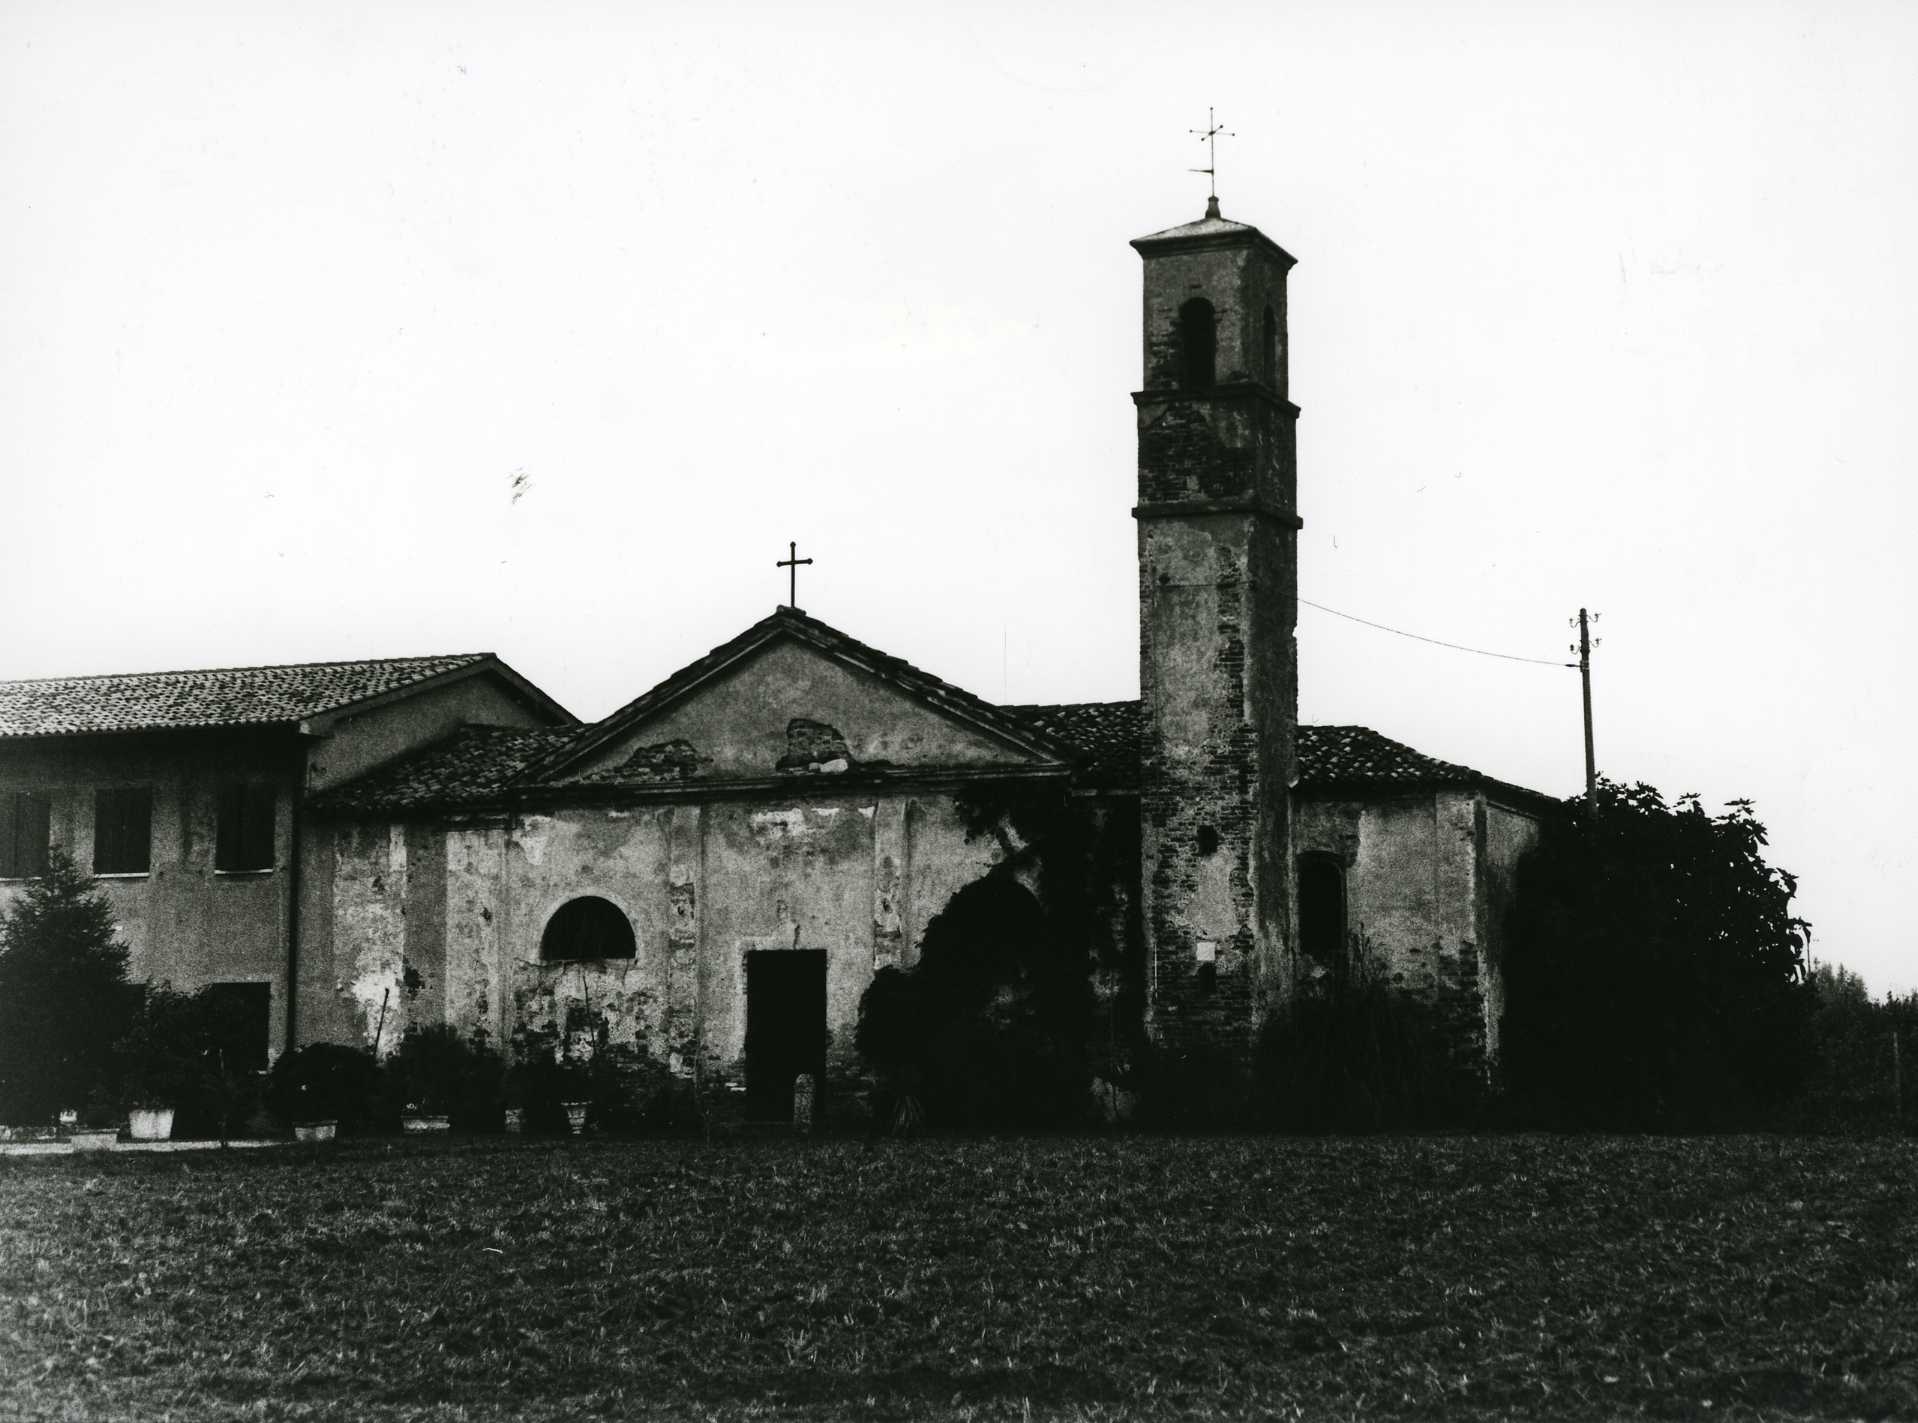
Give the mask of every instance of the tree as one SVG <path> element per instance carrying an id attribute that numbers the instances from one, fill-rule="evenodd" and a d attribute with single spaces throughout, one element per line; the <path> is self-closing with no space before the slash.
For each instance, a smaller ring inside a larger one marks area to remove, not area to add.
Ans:
<path id="1" fill-rule="evenodd" d="M 1627 1127 L 1716 1125 L 1749 1119 L 1778 1105 L 1801 1081 L 1807 1060 L 1807 1025 L 1814 1002 L 1804 963 L 1810 924 L 1790 911 L 1797 881 L 1762 858 L 1767 835 L 1748 801 L 1734 801 L 1721 816 L 1708 816 L 1692 794 L 1668 806 L 1654 787 L 1601 781 L 1593 795 L 1572 799 L 1519 864 L 1507 940 L 1504 1066 L 1513 1098 L 1536 1114 L 1575 1124 Z"/>
<path id="2" fill-rule="evenodd" d="M 128 981 L 128 948 L 119 940 L 111 906 L 63 852 L 50 851 L 47 868 L 0 922 L 0 1120 L 41 1123 L 64 1107 L 79 1107 L 92 1094 L 117 1088 L 115 1050 L 138 1010 L 141 989 Z"/>
<path id="3" fill-rule="evenodd" d="M 919 961 L 911 970 L 882 969 L 863 995 L 855 1045 L 868 1062 L 891 1079 L 892 1091 L 920 1098 L 930 1121 L 944 1125 L 1051 1125 L 1084 1115 L 1090 1097 L 1086 1047 L 1093 1021 L 1093 1003 L 1083 954 L 1060 937 L 1032 895 L 1006 874 L 991 873 L 959 889 L 925 928 Z"/>

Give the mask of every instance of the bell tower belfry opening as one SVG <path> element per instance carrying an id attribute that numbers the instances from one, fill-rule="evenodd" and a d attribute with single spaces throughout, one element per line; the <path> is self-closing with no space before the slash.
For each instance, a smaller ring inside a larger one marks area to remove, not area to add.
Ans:
<path id="1" fill-rule="evenodd" d="M 1222 218 L 1215 196 L 1201 220 L 1134 240 L 1144 265 L 1143 388 L 1133 396 L 1137 410 L 1141 690 L 1146 724 L 1141 759 L 1142 893 L 1146 942 L 1147 1032 L 1170 1049 L 1189 1044 L 1249 1045 L 1267 1011 L 1288 992 L 1292 975 L 1289 792 L 1296 775 L 1296 408 L 1288 398 L 1285 279 L 1295 260 L 1256 228 Z"/>

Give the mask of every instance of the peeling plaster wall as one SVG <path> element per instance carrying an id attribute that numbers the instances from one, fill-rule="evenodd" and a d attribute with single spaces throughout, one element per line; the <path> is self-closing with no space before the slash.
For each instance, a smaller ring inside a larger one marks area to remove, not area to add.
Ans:
<path id="1" fill-rule="evenodd" d="M 433 687 L 332 722 L 328 733 L 313 743 L 308 754 L 307 783 L 310 792 L 317 794 L 398 756 L 447 735 L 464 724 L 536 727 L 550 724 L 550 717 L 533 709 L 496 677 L 480 674 L 437 687 Z"/>
<path id="2" fill-rule="evenodd" d="M 504 836 L 505 920 L 500 947 L 507 1038 L 517 1031 L 567 1031 L 571 1009 L 602 1016 L 613 1044 L 641 1049 L 665 1063 L 696 1030 L 689 1014 L 670 1012 L 675 999 L 685 1002 L 696 965 L 677 962 L 670 941 L 677 921 L 670 887 L 675 878 L 685 883 L 688 854 L 697 863 L 698 807 L 663 807 L 632 810 L 594 807 L 520 817 Z M 634 932 L 636 952 L 632 959 L 547 963 L 540 958 L 541 937 L 548 920 L 562 904 L 587 894 L 609 900 L 625 914 Z"/>
<path id="3" fill-rule="evenodd" d="M 346 951 L 335 958 L 335 988 L 353 1039 L 388 1054 L 409 1025 L 425 1025 L 439 1018 L 405 991 L 406 938 L 409 859 L 407 828 L 401 824 L 374 823 L 345 826 L 336 833 L 332 924 L 335 942 Z"/>
<path id="4" fill-rule="evenodd" d="M 950 795 L 695 802 L 643 808 L 576 807 L 490 825 L 426 826 L 339 825 L 333 835 L 334 998 L 349 1038 L 370 1042 L 383 992 L 389 1001 L 384 1050 L 391 1051 L 408 1025 L 440 1020 L 508 1043 L 516 1032 L 565 1031 L 574 1006 L 605 1020 L 613 1043 L 641 1048 L 655 1060 L 717 1092 L 743 1079 L 746 1023 L 745 960 L 750 951 L 825 950 L 830 1076 L 844 1080 L 859 1075 L 853 1044 L 859 1000 L 880 965 L 911 963 L 925 925 L 958 888 L 982 875 L 1002 853 L 990 836 L 970 843 Z M 625 913 L 635 932 L 635 958 L 547 964 L 540 959 L 541 932 L 558 906 L 583 894 L 607 898 Z M 408 967 L 426 979 L 420 992 L 405 992 Z"/>
<path id="5" fill-rule="evenodd" d="M 1473 790 L 1445 790 L 1367 800 L 1300 799 L 1293 810 L 1294 851 L 1336 854 L 1345 868 L 1347 939 L 1364 958 L 1363 971 L 1436 1004 L 1455 1022 L 1460 1051 L 1483 1054 L 1488 1044 L 1480 868 L 1485 840 L 1484 800 Z"/>
<path id="6" fill-rule="evenodd" d="M 700 774 L 749 778 L 773 775 L 790 750 L 788 729 L 797 708 L 811 721 L 841 732 L 852 761 L 861 764 L 984 766 L 1031 759 L 995 738 L 971 729 L 898 693 L 877 678 L 858 672 L 795 640 L 783 639 L 772 644 L 608 746 L 581 768 L 583 772 L 615 768 L 639 750 L 685 740 L 698 753 Z"/>
<path id="7" fill-rule="evenodd" d="M 1517 863 L 1537 842 L 1543 829 L 1537 816 L 1489 801 L 1485 805 L 1484 853 L 1479 884 L 1479 941 L 1481 946 L 1487 1050 L 1492 1061 L 1497 1062 L 1506 994 L 1505 963 L 1506 924 L 1515 896 Z"/>
<path id="8" fill-rule="evenodd" d="M 1142 919 L 1146 945 L 1146 1031 L 1175 1054 L 1202 1043 L 1249 1051 L 1259 1024 L 1294 988 L 1289 810 L 1296 737 L 1296 411 L 1287 398 L 1285 281 L 1291 259 L 1249 233 L 1143 245 L 1143 390 L 1136 395 L 1141 699 L 1146 718 L 1140 765 Z M 1196 340 L 1214 351 L 1212 379 L 1189 380 L 1185 351 Z M 1210 304 L 1211 331 L 1186 330 L 1195 298 Z M 1274 343 L 1269 362 L 1264 348 L 1268 321 Z"/>
<path id="9" fill-rule="evenodd" d="M 189 991 L 217 982 L 260 982 L 270 985 L 269 1048 L 275 1055 L 284 1047 L 287 935 L 290 920 L 292 808 L 301 760 L 293 738 L 229 733 L 56 738 L 0 744 L 0 793 L 30 789 L 51 799 L 50 843 L 70 854 L 83 872 L 92 868 L 96 790 L 146 786 L 152 795 L 149 871 L 142 875 L 108 876 L 95 881 L 113 909 L 122 939 L 129 945 L 131 976 Z M 273 783 L 277 788 L 274 870 L 240 873 L 215 871 L 217 786 L 233 779 Z M 0 912 L 4 912 L 25 890 L 25 881 L 0 881 Z"/>

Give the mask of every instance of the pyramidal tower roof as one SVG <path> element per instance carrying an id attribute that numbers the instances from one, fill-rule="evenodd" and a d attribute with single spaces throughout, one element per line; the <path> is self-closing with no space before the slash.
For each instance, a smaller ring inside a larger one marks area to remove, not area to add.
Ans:
<path id="1" fill-rule="evenodd" d="M 1205 215 L 1199 220 L 1166 229 L 1132 240 L 1131 245 L 1143 253 L 1177 247 L 1190 248 L 1238 245 L 1249 242 L 1267 246 L 1282 259 L 1287 267 L 1295 264 L 1295 259 L 1254 226 L 1226 219 L 1222 215 L 1217 196 L 1209 197 Z"/>

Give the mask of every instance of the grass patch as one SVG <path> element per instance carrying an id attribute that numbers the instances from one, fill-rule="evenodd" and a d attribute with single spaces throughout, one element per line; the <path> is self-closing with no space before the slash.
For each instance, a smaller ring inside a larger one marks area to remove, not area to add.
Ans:
<path id="1" fill-rule="evenodd" d="M 1901 1140 L 1472 1137 L 1321 1139 L 1241 1137 L 690 1143 L 364 1142 L 297 1152 L 0 1160 L 0 1415 L 104 1419 L 446 1419 L 791 1416 L 833 1418 L 1070 1416 L 1881 1418 L 1918 1416 L 1918 1149 Z"/>

